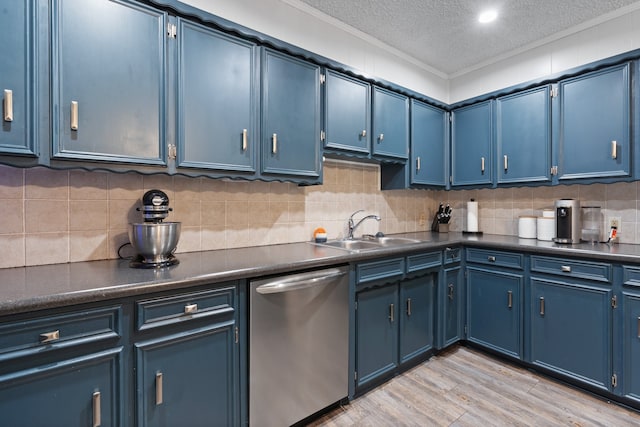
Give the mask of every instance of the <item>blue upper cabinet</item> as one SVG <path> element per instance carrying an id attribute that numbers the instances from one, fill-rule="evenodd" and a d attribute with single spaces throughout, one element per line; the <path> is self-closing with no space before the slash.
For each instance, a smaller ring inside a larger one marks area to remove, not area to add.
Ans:
<path id="1" fill-rule="evenodd" d="M 92 0 L 54 0 L 52 12 L 53 114 L 53 157 L 60 158 L 150 164 L 164 164 L 165 93 L 166 89 L 165 75 L 166 17 L 164 13 L 140 4 L 126 1 Z"/>
<path id="2" fill-rule="evenodd" d="M 373 91 L 373 153 L 375 156 L 386 157 L 396 159 L 407 159 L 409 154 L 409 100 L 406 96 L 380 88 L 374 86 Z"/>
<path id="3" fill-rule="evenodd" d="M 445 186 L 447 172 L 445 167 L 446 163 L 445 148 L 448 134 L 446 130 L 448 114 L 444 111 L 412 99 L 411 107 L 411 184 L 419 184 L 441 186 Z"/>
<path id="4" fill-rule="evenodd" d="M 3 4 L 0 14 L 0 26 L 3 30 L 3 40 L 0 46 L 0 98 L 2 99 L 0 123 L 0 152 L 10 154 L 36 155 L 35 139 L 31 134 L 31 125 L 33 120 L 32 101 L 34 87 L 33 83 L 35 76 L 34 71 L 35 65 L 32 34 L 34 34 L 34 25 L 35 7 L 32 0 L 18 2 L 14 1 Z"/>
<path id="5" fill-rule="evenodd" d="M 551 110 L 550 85 L 541 87 L 499 98 L 496 101 L 497 183 L 520 183 L 550 180 L 551 160 Z"/>
<path id="6" fill-rule="evenodd" d="M 320 179 L 321 173 L 320 120 L 320 67 L 275 51 L 264 48 L 262 58 L 262 174 L 299 177 L 312 182 Z"/>
<path id="7" fill-rule="evenodd" d="M 371 86 L 367 83 L 338 73 L 331 70 L 326 70 L 325 89 L 325 144 L 325 148 L 351 152 L 357 155 L 366 156 L 370 155 L 371 114 Z"/>
<path id="8" fill-rule="evenodd" d="M 255 44 L 223 34 L 200 25 L 178 19 L 178 139 L 178 166 L 219 170 L 255 172 L 257 147 L 260 141 L 258 133 L 259 93 L 259 62 L 258 49 Z"/>
<path id="9" fill-rule="evenodd" d="M 451 184 L 455 186 L 492 184 L 492 117 L 493 101 L 486 101 L 477 104 L 453 110 L 452 115 L 451 148 Z"/>
<path id="10" fill-rule="evenodd" d="M 558 114 L 554 118 L 554 127 L 557 123 L 554 139 L 558 146 L 557 162 L 559 180 L 583 178 L 616 177 L 628 176 L 630 172 L 630 64 L 624 64 L 562 81 L 558 85 L 558 97 L 553 101 L 559 103 Z"/>

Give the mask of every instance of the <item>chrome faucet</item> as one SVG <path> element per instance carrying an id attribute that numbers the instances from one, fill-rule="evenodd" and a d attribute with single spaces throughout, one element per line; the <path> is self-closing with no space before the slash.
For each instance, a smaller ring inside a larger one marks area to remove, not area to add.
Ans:
<path id="1" fill-rule="evenodd" d="M 368 219 L 374 219 L 379 222 L 381 219 L 378 215 L 368 215 L 359 220 L 356 224 L 353 218 L 357 213 L 365 211 L 363 210 L 357 210 L 349 216 L 348 225 L 348 231 L 347 240 L 351 240 L 354 239 L 354 233 L 357 227 L 364 221 Z"/>

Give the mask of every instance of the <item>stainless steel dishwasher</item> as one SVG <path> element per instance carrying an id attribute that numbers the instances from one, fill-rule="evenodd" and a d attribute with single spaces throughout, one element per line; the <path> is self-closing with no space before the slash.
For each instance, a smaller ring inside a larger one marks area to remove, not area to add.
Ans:
<path id="1" fill-rule="evenodd" d="M 289 426 L 346 397 L 348 392 L 348 267 L 319 270 L 250 282 L 249 313 L 249 424 L 256 427 Z"/>

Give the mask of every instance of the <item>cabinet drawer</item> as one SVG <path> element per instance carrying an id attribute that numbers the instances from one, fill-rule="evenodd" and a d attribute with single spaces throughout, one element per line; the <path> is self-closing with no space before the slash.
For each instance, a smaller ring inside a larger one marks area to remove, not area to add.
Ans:
<path id="1" fill-rule="evenodd" d="M 232 316 L 235 310 L 234 292 L 236 288 L 232 286 L 199 292 L 194 292 L 165 297 L 159 297 L 136 302 L 137 327 L 140 331 L 179 323 L 211 316 Z"/>
<path id="2" fill-rule="evenodd" d="M 523 269 L 524 261 L 524 255 L 516 253 L 505 252 L 492 250 L 474 249 L 467 249 L 467 262 L 480 264 L 484 264 L 519 269 Z"/>
<path id="3" fill-rule="evenodd" d="M 603 282 L 611 282 L 611 264 L 592 262 L 586 262 L 574 260 L 536 256 L 531 256 L 531 271 L 539 273 L 544 273 L 567 277 L 571 277 Z"/>
<path id="4" fill-rule="evenodd" d="M 357 283 L 364 283 L 386 278 L 401 277 L 405 271 L 405 262 L 404 258 L 392 258 L 394 259 L 389 259 L 357 264 L 356 273 L 356 279 Z"/>
<path id="5" fill-rule="evenodd" d="M 446 248 L 444 251 L 444 263 L 445 265 L 460 262 L 461 256 L 461 249 L 459 248 Z"/>
<path id="6" fill-rule="evenodd" d="M 406 269 L 407 273 L 411 273 L 436 267 L 440 267 L 442 263 L 442 256 L 441 252 L 433 252 L 431 253 L 420 254 L 412 255 L 407 257 L 407 262 Z"/>
<path id="7" fill-rule="evenodd" d="M 623 282 L 624 286 L 628 286 L 638 288 L 640 288 L 640 267 L 627 266 L 622 266 L 623 270 Z"/>
<path id="8" fill-rule="evenodd" d="M 37 354 L 52 350 L 65 348 L 121 337 L 121 306 L 114 306 L 106 308 L 85 310 L 33 319 L 25 321 L 18 321 L 0 325 L 0 361 Z"/>

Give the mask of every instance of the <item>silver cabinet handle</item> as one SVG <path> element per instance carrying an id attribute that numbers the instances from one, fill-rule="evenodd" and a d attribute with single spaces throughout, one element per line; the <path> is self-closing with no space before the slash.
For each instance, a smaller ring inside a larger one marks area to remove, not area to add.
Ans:
<path id="1" fill-rule="evenodd" d="M 192 314 L 197 312 L 198 310 L 198 305 L 196 304 L 189 304 L 184 306 L 184 314 Z"/>
<path id="2" fill-rule="evenodd" d="M 328 282 L 345 275 L 345 271 L 339 268 L 330 269 L 307 273 L 296 274 L 288 276 L 279 280 L 270 281 L 260 285 L 255 288 L 256 292 L 260 294 L 269 294 L 300 290 L 316 286 L 324 286 Z"/>
<path id="3" fill-rule="evenodd" d="M 513 306 L 513 293 L 510 289 L 508 292 L 508 308 L 512 308 Z"/>
<path id="4" fill-rule="evenodd" d="M 561 271 L 564 272 L 570 273 L 571 271 L 571 266 L 561 266 Z"/>
<path id="5" fill-rule="evenodd" d="M 156 405 L 161 405 L 163 402 L 163 376 L 162 372 L 157 372 L 156 375 L 155 379 L 156 391 L 155 402 L 156 400 Z"/>
<path id="6" fill-rule="evenodd" d="M 639 339 L 640 337 L 640 317 L 638 317 L 637 320 L 637 335 Z"/>
<path id="7" fill-rule="evenodd" d="M 389 307 L 389 316 L 390 322 L 394 323 L 394 305 L 392 302 Z"/>
<path id="8" fill-rule="evenodd" d="M 545 315 L 545 301 L 544 297 L 540 297 L 539 299 L 540 303 L 540 315 L 543 316 Z"/>
<path id="9" fill-rule="evenodd" d="M 407 301 L 407 316 L 411 316 L 411 298 L 408 298 Z"/>
<path id="10" fill-rule="evenodd" d="M 416 170 L 419 171 L 421 170 L 421 158 L 419 157 L 417 157 L 416 162 Z"/>
<path id="11" fill-rule="evenodd" d="M 496 257 L 494 256 L 488 256 L 487 259 L 490 262 L 496 262 Z"/>
<path id="12" fill-rule="evenodd" d="M 79 106 L 77 101 L 71 101 L 70 118 L 70 126 L 71 130 L 77 131 L 78 129 L 78 110 Z"/>
<path id="13" fill-rule="evenodd" d="M 362 130 L 362 133 L 361 131 L 360 136 L 364 138 L 365 136 L 366 138 L 367 132 L 366 130 Z"/>
<path id="14" fill-rule="evenodd" d="M 39 339 L 41 343 L 46 343 L 58 340 L 60 338 L 60 334 L 59 330 L 55 330 L 55 331 L 48 332 L 40 334 Z"/>
<path id="15" fill-rule="evenodd" d="M 242 134 L 242 151 L 246 151 L 247 149 L 247 129 L 243 129 Z"/>
<path id="16" fill-rule="evenodd" d="M 504 166 L 504 170 L 507 171 L 508 169 L 508 156 L 506 155 L 503 156 Z"/>
<path id="17" fill-rule="evenodd" d="M 4 90 L 3 107 L 3 112 L 4 110 L 3 117 L 4 121 L 9 122 L 13 121 L 13 101 L 12 90 L 6 89 Z"/>
<path id="18" fill-rule="evenodd" d="M 93 422 L 92 427 L 101 427 L 101 395 L 99 391 L 95 391 L 92 396 L 92 406 L 93 418 Z"/>
<path id="19" fill-rule="evenodd" d="M 277 153 L 277 134 L 275 133 L 273 133 L 272 138 L 272 153 L 275 154 Z"/>
<path id="20" fill-rule="evenodd" d="M 381 141 L 385 140 L 384 139 L 384 134 L 382 133 L 380 134 L 379 135 L 378 140 Z"/>
<path id="21" fill-rule="evenodd" d="M 455 299 L 454 298 L 454 286 L 453 284 L 449 284 L 448 287 L 449 292 L 448 293 L 448 298 L 451 300 Z"/>
<path id="22" fill-rule="evenodd" d="M 485 171 L 485 157 L 481 157 L 481 172 L 484 173 Z"/>
<path id="23" fill-rule="evenodd" d="M 613 140 L 611 143 L 612 147 L 611 155 L 612 159 L 617 159 L 617 141 Z"/>

